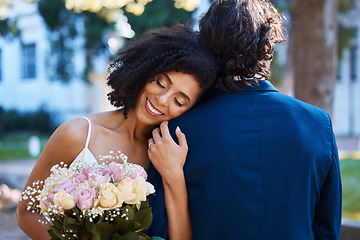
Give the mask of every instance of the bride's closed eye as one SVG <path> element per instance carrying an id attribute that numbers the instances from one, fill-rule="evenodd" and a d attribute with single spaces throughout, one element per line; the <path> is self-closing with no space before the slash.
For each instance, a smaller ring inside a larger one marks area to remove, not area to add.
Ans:
<path id="1" fill-rule="evenodd" d="M 164 89 L 166 89 L 166 87 L 160 82 L 159 78 L 156 78 L 155 81 L 157 84 L 159 86 Z"/>
<path id="2" fill-rule="evenodd" d="M 175 97 L 174 96 L 175 103 L 180 107 L 184 106 L 183 105 L 183 104 L 179 102 L 179 100 Z"/>

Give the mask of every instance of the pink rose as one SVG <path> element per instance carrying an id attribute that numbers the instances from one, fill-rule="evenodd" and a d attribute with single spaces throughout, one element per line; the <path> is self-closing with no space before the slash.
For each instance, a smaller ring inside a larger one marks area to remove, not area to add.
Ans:
<path id="1" fill-rule="evenodd" d="M 96 191 L 91 188 L 85 187 L 79 187 L 81 188 L 77 189 L 76 194 L 75 196 L 78 208 L 82 210 L 82 211 L 90 209 L 94 204 L 95 200 L 97 194 Z"/>
<path id="2" fill-rule="evenodd" d="M 70 179 L 68 179 L 64 181 L 61 182 L 58 187 L 55 188 L 54 191 L 56 193 L 60 190 L 62 189 L 63 190 L 67 193 L 70 194 L 75 190 L 76 186 L 80 184 L 80 181 L 78 179 L 74 178 Z"/>
<path id="3" fill-rule="evenodd" d="M 110 182 L 111 178 L 109 175 L 107 176 L 100 176 L 96 179 L 90 182 L 89 183 L 91 187 L 93 187 L 100 188 L 101 186 L 102 185 L 106 183 Z"/>
<path id="4" fill-rule="evenodd" d="M 101 166 L 100 165 L 99 170 L 102 174 L 104 176 L 112 174 L 111 173 L 111 172 L 108 166 Z"/>
<path id="5" fill-rule="evenodd" d="M 82 183 L 84 182 L 87 181 L 87 178 L 82 172 L 77 174 L 76 174 L 75 178 L 79 180 L 81 184 Z"/>
<path id="6" fill-rule="evenodd" d="M 133 165 L 131 166 L 133 169 L 132 173 L 129 177 L 132 179 L 136 179 L 138 177 L 143 177 L 146 181 L 147 177 L 147 174 L 143 167 L 139 165 L 135 164 L 131 164 Z"/>
<path id="7" fill-rule="evenodd" d="M 81 172 L 86 178 L 86 180 L 90 180 L 95 179 L 98 175 L 102 176 L 102 172 L 100 170 L 95 167 L 87 167 L 83 168 Z"/>
<path id="8" fill-rule="evenodd" d="M 128 163 L 126 164 L 121 164 L 114 162 L 113 162 L 109 164 L 109 168 L 113 174 L 113 178 L 114 182 L 121 182 L 124 178 L 128 177 L 132 179 L 136 179 L 138 177 L 142 177 L 147 180 L 147 174 L 143 167 L 140 166 L 140 165 Z"/>
<path id="9" fill-rule="evenodd" d="M 109 166 L 109 168 L 112 173 L 114 182 L 120 182 L 126 176 L 125 172 L 122 168 L 122 164 L 119 164 L 115 162 L 111 162 L 108 166 Z"/>
<path id="10" fill-rule="evenodd" d="M 89 185 L 92 187 L 99 187 L 103 184 L 110 181 L 111 179 L 110 174 L 110 170 L 106 167 L 101 167 L 97 166 L 99 167 L 87 167 L 83 168 L 81 172 L 76 178 L 83 182 L 88 181 Z"/>

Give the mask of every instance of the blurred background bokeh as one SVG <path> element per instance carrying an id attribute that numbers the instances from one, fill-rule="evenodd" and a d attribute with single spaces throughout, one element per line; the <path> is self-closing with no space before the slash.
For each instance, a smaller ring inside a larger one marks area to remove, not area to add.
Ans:
<path id="1" fill-rule="evenodd" d="M 108 65 L 128 40 L 138 36 L 148 29 L 170 26 L 176 23 L 196 22 L 207 9 L 212 0 L 0 0 L 0 212 L 0 239 L 28 239 L 18 229 L 14 216 L 14 211 L 20 192 L 39 154 L 53 131 L 63 122 L 69 119 L 112 109 L 107 100 L 108 89 L 106 82 Z M 272 66 L 272 83 L 282 92 L 322 108 L 331 114 L 340 152 L 343 189 L 343 208 L 344 226 L 359 226 L 360 216 L 360 51 L 360 0 L 271 0 L 285 14 L 288 42 L 277 45 Z M 353 239 L 348 237 L 344 233 L 341 239 Z"/>

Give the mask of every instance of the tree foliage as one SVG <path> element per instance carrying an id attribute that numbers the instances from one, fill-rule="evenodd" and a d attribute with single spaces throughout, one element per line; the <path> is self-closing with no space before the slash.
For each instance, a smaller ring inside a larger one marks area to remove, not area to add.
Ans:
<path id="1" fill-rule="evenodd" d="M 129 22 L 131 25 L 137 36 L 142 34 L 145 31 L 150 29 L 159 28 L 165 26 L 171 26 L 177 23 L 185 23 L 191 19 L 191 13 L 186 11 L 183 9 L 178 9 L 174 7 L 173 1 L 169 0 L 154 0 L 146 5 L 144 13 L 140 16 L 136 16 L 130 13 L 125 12 L 125 14 L 128 18 Z"/>
<path id="2" fill-rule="evenodd" d="M 106 9 L 102 9 L 99 13 L 86 12 L 77 13 L 67 10 L 63 0 L 38 0 L 39 11 L 52 34 L 52 54 L 55 60 L 57 78 L 66 82 L 69 81 L 74 73 L 74 65 L 72 60 L 74 55 L 74 46 L 70 42 L 80 35 L 85 38 L 86 64 L 84 75 L 84 79 L 87 79 L 87 75 L 92 71 L 92 61 L 96 56 L 106 53 L 106 42 L 104 42 L 104 35 L 110 31 L 114 31 L 114 22 L 108 22 L 107 15 L 111 12 Z M 125 13 L 132 28 L 137 36 L 142 34 L 145 30 L 167 26 L 177 23 L 185 23 L 191 18 L 191 14 L 182 9 L 178 9 L 174 7 L 174 2 L 170 0 L 155 0 L 146 5 L 146 9 L 142 15 L 136 16 L 130 13 Z M 79 21 L 84 23 L 84 32 L 78 31 L 77 24 Z"/>

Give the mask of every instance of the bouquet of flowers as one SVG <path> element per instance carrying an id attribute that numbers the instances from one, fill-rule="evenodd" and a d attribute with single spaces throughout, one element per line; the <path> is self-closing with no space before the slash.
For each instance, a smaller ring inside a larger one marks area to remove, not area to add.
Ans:
<path id="1" fill-rule="evenodd" d="M 127 162 L 127 156 L 120 152 L 116 153 L 110 152 L 110 155 L 100 157 L 102 164 L 87 165 L 81 162 L 73 163 L 68 167 L 63 162 L 52 167 L 51 174 L 45 181 L 37 181 L 23 192 L 22 199 L 29 199 L 27 210 L 39 212 L 44 216 L 47 221 L 52 223 L 48 230 L 52 239 L 107 239 L 111 240 L 130 239 L 163 239 L 156 237 L 151 238 L 143 232 L 150 226 L 152 219 L 152 213 L 147 199 L 148 195 L 155 192 L 154 188 L 150 183 L 146 182 L 147 174 L 141 166 Z"/>

